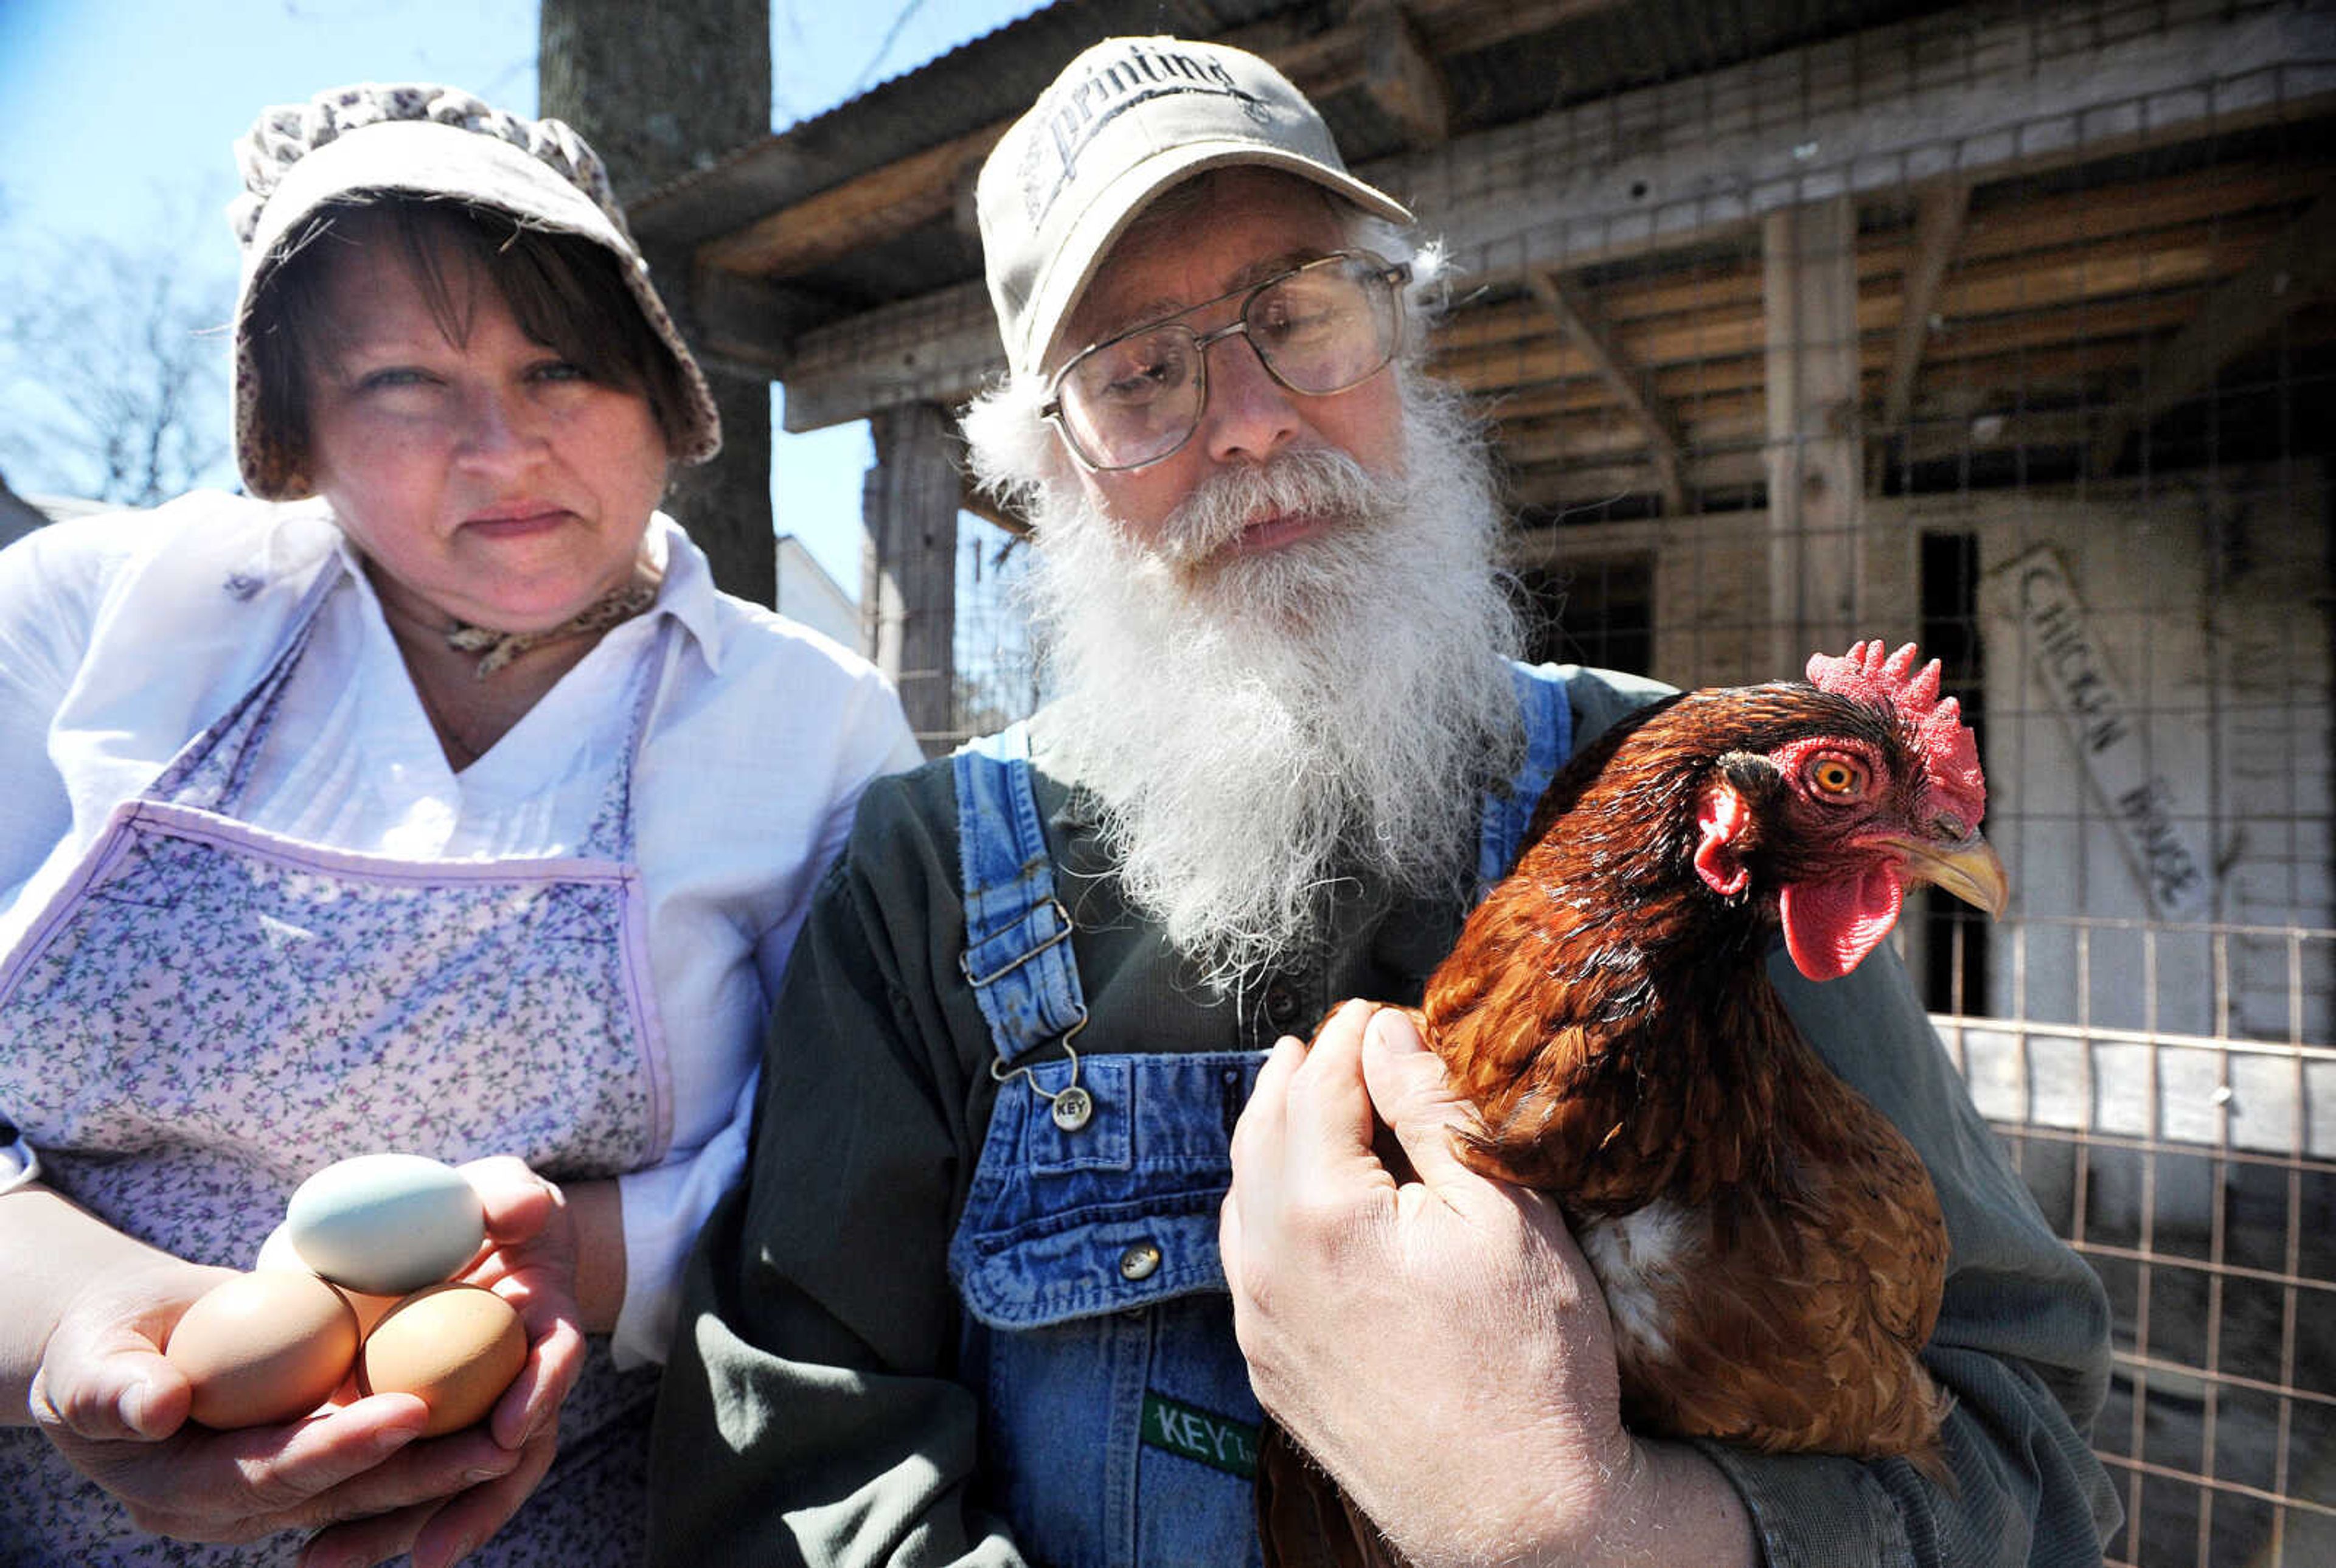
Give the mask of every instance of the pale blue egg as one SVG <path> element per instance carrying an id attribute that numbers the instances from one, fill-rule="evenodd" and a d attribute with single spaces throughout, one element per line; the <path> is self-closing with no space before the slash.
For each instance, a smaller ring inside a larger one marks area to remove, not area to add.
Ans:
<path id="1" fill-rule="evenodd" d="M 384 1153 L 345 1159 L 315 1173 L 291 1195 L 283 1231 L 301 1261 L 320 1276 L 350 1289 L 374 1294 L 398 1295 L 444 1281 L 475 1256 L 484 1238 L 484 1217 L 477 1193 L 455 1168 L 423 1156 Z"/>

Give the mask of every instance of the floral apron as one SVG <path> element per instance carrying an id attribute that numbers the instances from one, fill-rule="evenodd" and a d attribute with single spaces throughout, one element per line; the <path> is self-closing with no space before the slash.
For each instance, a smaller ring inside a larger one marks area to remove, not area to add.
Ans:
<path id="1" fill-rule="evenodd" d="M 275 664 L 231 710 L 185 747 L 141 797 L 124 803 L 0 970 L 0 1104 L 21 1125 L 48 1182 L 127 1232 L 190 1261 L 247 1268 L 299 1181 L 333 1159 L 388 1149 L 455 1162 L 510 1153 L 556 1181 L 614 1175 L 661 1158 L 672 1135 L 667 1066 L 652 993 L 629 797 L 636 757 L 670 640 L 669 622 L 637 666 L 628 694 L 631 730 L 586 838 L 574 855 L 422 862 L 336 850 L 258 829 L 238 814 L 252 768 L 338 573 L 328 570 L 309 590 Z M 651 1372 L 617 1373 L 599 1338 L 562 1412 L 560 1460 L 528 1507 L 471 1562 L 570 1565 L 638 1561 Z M 35 1430 L 0 1430 L 0 1563 L 290 1563 L 301 1543 L 296 1532 L 239 1548 L 192 1546 L 141 1534 L 111 1499 L 72 1472 Z"/>

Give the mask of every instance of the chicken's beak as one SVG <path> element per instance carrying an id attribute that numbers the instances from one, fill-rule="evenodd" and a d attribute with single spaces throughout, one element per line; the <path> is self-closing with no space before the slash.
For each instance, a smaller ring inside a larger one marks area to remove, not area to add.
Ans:
<path id="1" fill-rule="evenodd" d="M 1905 879 L 1910 882 L 1927 882 L 1970 903 L 1993 918 L 2000 918 L 2009 902 L 2009 879 L 1995 851 L 1981 833 L 1974 832 L 1960 841 L 1947 844 L 1910 835 L 1891 835 L 1886 842 L 1902 855 Z"/>

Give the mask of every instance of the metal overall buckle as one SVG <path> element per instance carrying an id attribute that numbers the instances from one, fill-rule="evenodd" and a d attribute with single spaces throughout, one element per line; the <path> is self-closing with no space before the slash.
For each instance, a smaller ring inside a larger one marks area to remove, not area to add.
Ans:
<path id="1" fill-rule="evenodd" d="M 993 1058 L 989 1070 L 994 1080 L 1002 1086 L 1018 1075 L 1027 1080 L 1033 1091 L 1050 1102 L 1050 1115 L 1056 1125 L 1065 1133 L 1076 1133 L 1089 1123 L 1095 1107 L 1091 1094 L 1078 1084 L 1078 1057 L 1070 1042 L 1088 1023 L 1088 1012 L 1082 1001 L 1076 1021 L 1058 1037 L 1069 1066 L 1069 1080 L 1060 1091 L 1048 1091 L 1038 1084 L 1029 1066 L 1010 1066 L 1002 1054 Z M 1047 901 L 1054 913 L 1057 929 L 1046 940 L 987 975 L 976 977 L 971 970 L 969 951 L 959 954 L 959 968 L 969 984 L 978 989 L 991 984 L 1071 938 L 1074 921 L 1058 898 Z"/>
<path id="2" fill-rule="evenodd" d="M 1091 1094 L 1077 1083 L 1079 1058 L 1070 1040 L 1087 1025 L 1088 1016 L 1083 1005 L 1077 1021 L 1058 1038 L 1069 1067 L 1069 1078 L 1063 1089 L 1050 1092 L 1038 1083 L 1029 1065 L 1009 1066 L 1002 1056 L 993 1058 L 989 1070 L 994 1080 L 1003 1086 L 1017 1076 L 1027 1079 L 1032 1091 L 1050 1102 L 1050 1117 L 1057 1127 L 1065 1133 L 1076 1133 L 1088 1124 L 1095 1109 Z"/>

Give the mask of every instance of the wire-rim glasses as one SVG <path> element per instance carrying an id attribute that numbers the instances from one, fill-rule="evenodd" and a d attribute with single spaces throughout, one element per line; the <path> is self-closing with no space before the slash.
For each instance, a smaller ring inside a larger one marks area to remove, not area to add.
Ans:
<path id="1" fill-rule="evenodd" d="M 1358 385 L 1388 364 L 1400 349 L 1403 334 L 1403 290 L 1411 268 L 1359 249 L 1335 252 L 1093 345 L 1074 356 L 1054 375 L 1041 415 L 1056 424 L 1083 464 L 1095 471 L 1127 470 L 1156 463 L 1181 450 L 1197 430 L 1207 403 L 1207 350 L 1230 336 L 1243 336 L 1269 375 L 1282 387 L 1302 395 L 1329 395 Z M 1238 297 L 1242 303 L 1235 321 L 1202 333 L 1182 318 Z"/>

